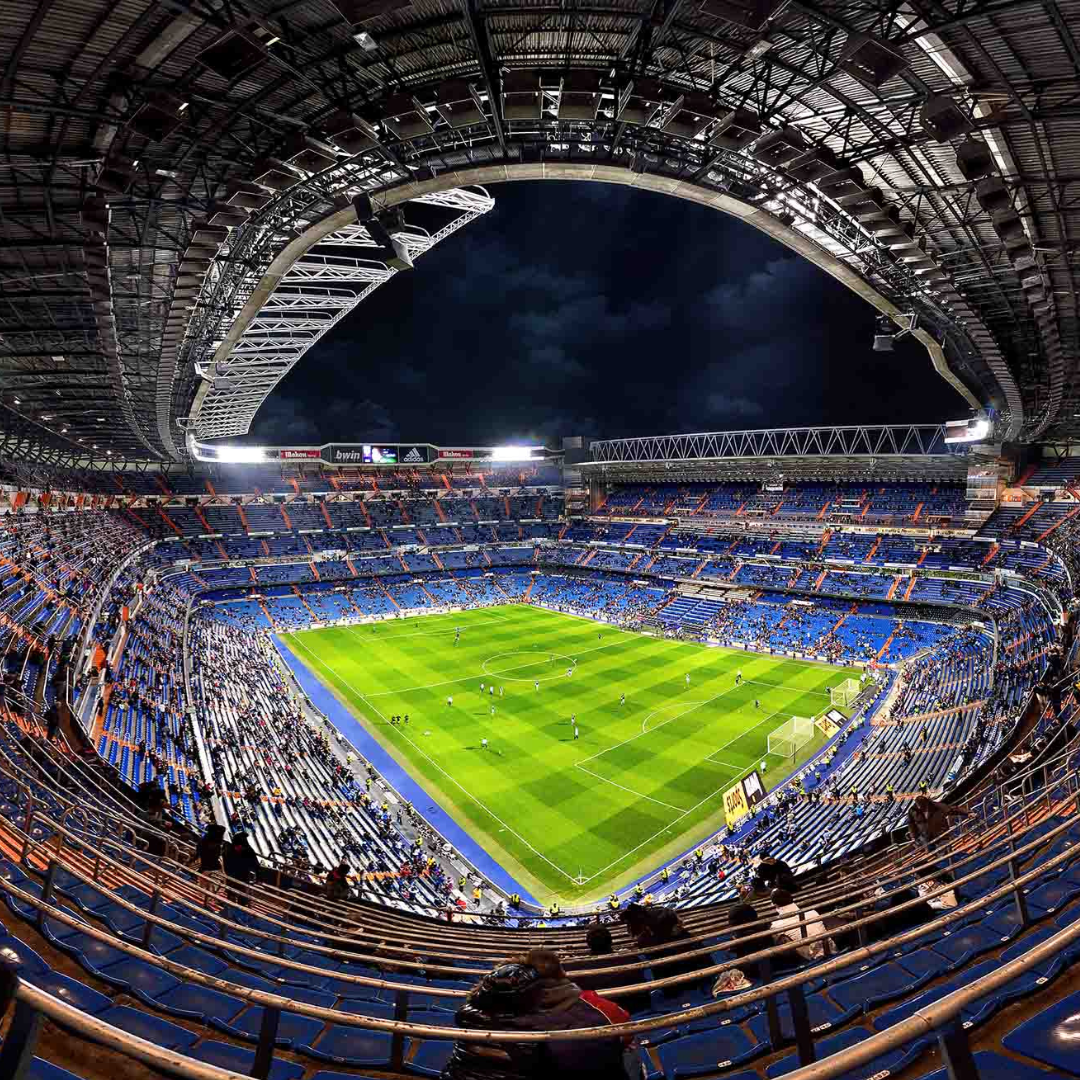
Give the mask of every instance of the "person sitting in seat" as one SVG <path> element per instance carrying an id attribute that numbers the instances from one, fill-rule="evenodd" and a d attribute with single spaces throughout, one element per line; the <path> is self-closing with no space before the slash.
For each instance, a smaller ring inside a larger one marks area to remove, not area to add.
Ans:
<path id="1" fill-rule="evenodd" d="M 770 926 L 777 944 L 781 945 L 793 942 L 803 942 L 794 951 L 805 960 L 821 960 L 828 954 L 836 951 L 835 945 L 829 937 L 814 941 L 805 940 L 827 931 L 819 912 L 813 909 L 803 911 L 794 901 L 791 894 L 776 888 L 771 895 L 771 900 L 780 918 L 773 920 Z"/>
<path id="2" fill-rule="evenodd" d="M 659 905 L 644 906 L 632 903 L 621 912 L 619 917 L 638 946 L 643 949 L 664 945 L 672 947 L 648 953 L 648 961 L 655 979 L 665 979 L 690 973 L 712 965 L 708 952 L 698 956 L 665 959 L 702 946 L 689 940 L 690 936 L 675 910 Z M 663 987 L 664 997 L 678 997 L 687 991 L 686 984 Z"/>
<path id="3" fill-rule="evenodd" d="M 634 963 L 638 958 L 632 955 L 613 956 L 613 940 L 609 928 L 603 924 L 595 924 L 587 930 L 586 941 L 590 954 L 588 958 L 576 960 L 576 965 L 584 969 L 607 968 L 626 966 Z M 584 975 L 575 970 L 569 973 L 569 977 L 585 990 L 602 991 L 643 982 L 644 978 L 644 967 L 621 972 L 598 971 L 594 974 Z M 632 1014 L 647 1009 L 650 1004 L 647 989 L 642 993 L 618 997 L 618 1004 Z"/>
<path id="4" fill-rule="evenodd" d="M 730 968 L 719 975 L 712 988 L 712 996 L 719 996 L 752 988 L 761 978 L 758 961 L 744 962 L 737 967 Z M 760 919 L 753 907 L 746 903 L 738 903 L 728 911 L 727 920 L 728 928 L 733 938 L 749 936 L 753 932 L 742 929 Z M 755 940 L 735 942 L 730 946 L 730 951 L 739 959 L 771 947 L 771 943 L 767 937 L 763 936 Z"/>
<path id="5" fill-rule="evenodd" d="M 222 865 L 222 856 L 225 830 L 221 824 L 213 823 L 208 825 L 203 835 L 198 841 L 191 864 L 198 864 L 199 873 L 211 879 L 214 884 L 208 887 L 208 892 L 218 892 L 224 880 Z"/>
<path id="6" fill-rule="evenodd" d="M 583 991 L 567 978 L 557 954 L 545 949 L 533 949 L 527 955 L 497 968 L 483 976 L 455 1017 L 458 1028 L 525 1032 L 564 1031 L 629 1022 L 629 1014 L 618 1005 L 590 991 Z M 627 1080 L 628 1072 L 624 1065 L 625 1040 L 614 1038 L 583 1041 L 541 1041 L 521 1044 L 469 1042 L 466 1036 L 456 1042 L 452 1055 L 441 1075 L 442 1080 L 568 1080 Z"/>

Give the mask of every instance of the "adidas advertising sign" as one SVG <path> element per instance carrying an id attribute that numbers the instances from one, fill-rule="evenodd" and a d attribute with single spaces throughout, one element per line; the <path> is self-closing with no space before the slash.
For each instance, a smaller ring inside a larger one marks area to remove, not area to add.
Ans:
<path id="1" fill-rule="evenodd" d="M 419 446 L 407 447 L 399 447 L 399 461 L 404 464 L 422 464 L 427 462 L 427 455 L 426 448 Z"/>

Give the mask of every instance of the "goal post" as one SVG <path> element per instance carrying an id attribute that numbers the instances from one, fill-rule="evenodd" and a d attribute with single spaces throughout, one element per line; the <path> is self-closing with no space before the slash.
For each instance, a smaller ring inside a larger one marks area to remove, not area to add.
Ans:
<path id="1" fill-rule="evenodd" d="M 775 729 L 768 735 L 767 744 L 768 753 L 787 759 L 794 759 L 799 750 L 814 738 L 815 727 L 813 718 L 794 716 Z"/>
<path id="2" fill-rule="evenodd" d="M 861 688 L 860 680 L 849 678 L 832 688 L 830 692 L 832 706 L 847 707 L 857 698 Z"/>

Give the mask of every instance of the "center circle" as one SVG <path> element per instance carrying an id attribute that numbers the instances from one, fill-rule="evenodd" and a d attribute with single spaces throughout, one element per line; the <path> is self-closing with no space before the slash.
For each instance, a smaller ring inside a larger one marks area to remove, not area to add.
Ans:
<path id="1" fill-rule="evenodd" d="M 565 671 L 561 670 L 555 673 L 540 675 L 521 675 L 517 676 L 501 673 L 538 666 L 542 664 L 549 665 L 553 656 L 557 660 L 566 661 L 567 667 L 574 667 L 574 659 L 565 654 L 536 650 L 516 650 L 496 654 L 484 660 L 481 666 L 483 674 L 509 681 L 545 681 L 565 676 Z M 501 670 L 490 670 L 489 665 L 504 657 L 535 657 L 532 661 L 523 660 L 509 665 Z"/>

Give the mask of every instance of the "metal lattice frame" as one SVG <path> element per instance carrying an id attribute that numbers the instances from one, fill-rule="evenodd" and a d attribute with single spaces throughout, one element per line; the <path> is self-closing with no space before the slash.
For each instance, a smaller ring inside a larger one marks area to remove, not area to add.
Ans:
<path id="1" fill-rule="evenodd" d="M 841 457 L 846 458 L 869 457 L 873 458 L 948 455 L 954 452 L 945 443 L 945 425 L 902 425 L 780 428 L 593 441 L 589 446 L 593 463 L 680 462 L 775 458 Z"/>
<path id="2" fill-rule="evenodd" d="M 209 0 L 8 0 L 0 26 L 0 94 L 5 110 L 0 163 L 0 456 L 61 464 L 109 453 L 115 461 L 183 458 L 180 421 L 189 416 L 201 383 L 194 367 L 227 360 L 219 345 L 246 333 L 266 301 L 266 274 L 304 232 L 338 216 L 358 191 L 389 201 L 520 176 L 600 179 L 670 191 L 738 214 L 825 266 L 889 315 L 917 312 L 936 367 L 974 402 L 996 406 L 1007 438 L 1064 440 L 1080 431 L 1076 259 L 1080 233 L 1080 156 L 1075 127 L 1080 76 L 1080 0 L 693 0 L 600 0 L 587 5 L 509 0 L 425 0 L 423 6 L 379 0 L 245 0 L 224 6 Z"/>
<path id="3" fill-rule="evenodd" d="M 223 357 L 210 362 L 206 370 L 205 381 L 195 400 L 189 424 L 198 439 L 210 439 L 247 434 L 256 412 L 281 379 L 319 339 L 399 271 L 378 259 L 337 254 L 335 250 L 381 250 L 366 227 L 356 223 L 344 226 L 319 240 L 318 247 L 291 264 L 276 288 Z M 482 191 L 454 190 L 420 198 L 415 202 L 448 210 L 456 216 L 433 234 L 421 229 L 403 230 L 394 233 L 413 260 L 494 207 L 494 200 Z"/>

